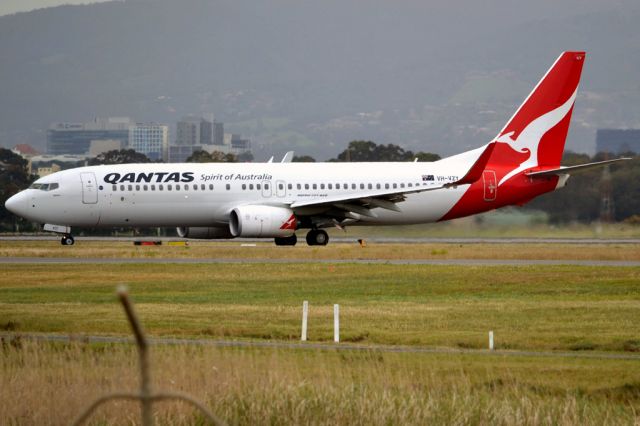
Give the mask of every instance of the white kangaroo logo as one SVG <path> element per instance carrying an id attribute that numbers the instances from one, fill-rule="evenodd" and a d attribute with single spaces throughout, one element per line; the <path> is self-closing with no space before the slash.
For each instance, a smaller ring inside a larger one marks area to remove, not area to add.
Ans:
<path id="1" fill-rule="evenodd" d="M 512 139 L 514 131 L 501 135 L 495 139 L 496 142 L 507 143 L 515 150 L 522 153 L 530 152 L 530 156 L 516 168 L 502 178 L 497 186 L 499 186 L 513 176 L 524 170 L 538 166 L 538 147 L 541 139 L 547 132 L 558 124 L 566 115 L 573 105 L 577 94 L 577 88 L 574 92 L 564 104 L 532 121 L 527 126 L 518 136 L 516 140 Z"/>

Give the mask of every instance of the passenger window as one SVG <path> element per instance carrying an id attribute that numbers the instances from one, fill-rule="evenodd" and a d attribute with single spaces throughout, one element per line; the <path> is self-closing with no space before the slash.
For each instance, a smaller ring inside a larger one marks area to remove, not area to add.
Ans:
<path id="1" fill-rule="evenodd" d="M 249 189 L 252 190 L 254 189 L 254 185 L 253 184 L 249 184 Z"/>
<path id="2" fill-rule="evenodd" d="M 176 184 L 176 191 L 179 191 L 180 189 L 180 185 L 178 184 Z"/>
<path id="3" fill-rule="evenodd" d="M 265 190 L 268 190 L 269 188 L 269 184 L 265 184 L 264 186 Z"/>
<path id="4" fill-rule="evenodd" d="M 114 192 L 117 191 L 117 185 L 113 185 L 112 188 L 112 189 Z"/>
<path id="5" fill-rule="evenodd" d="M 278 187 L 279 190 L 283 190 L 284 189 L 284 185 L 283 184 L 279 184 Z"/>
<path id="6" fill-rule="evenodd" d="M 325 184 L 323 183 L 321 184 L 320 185 L 320 189 L 324 190 L 325 188 Z"/>
<path id="7" fill-rule="evenodd" d="M 309 188 L 309 184 L 305 184 L 305 189 L 308 190 Z"/>
<path id="8" fill-rule="evenodd" d="M 226 184 L 226 190 L 230 190 L 231 189 L 231 185 L 230 184 Z"/>
<path id="9" fill-rule="evenodd" d="M 159 185 L 159 190 L 162 191 L 164 190 L 164 186 L 162 185 L 163 184 Z"/>
<path id="10" fill-rule="evenodd" d="M 172 185 L 168 184 L 170 185 L 167 185 L 167 190 L 170 191 L 172 190 Z"/>
<path id="11" fill-rule="evenodd" d="M 328 189 L 330 190 L 333 189 L 332 185 L 330 182 L 328 185 Z"/>
<path id="12" fill-rule="evenodd" d="M 365 187 L 364 183 L 361 183 L 360 185 L 360 189 L 365 189 Z"/>
<path id="13" fill-rule="evenodd" d="M 242 184 L 242 190 L 246 190 L 246 184 Z"/>
<path id="14" fill-rule="evenodd" d="M 352 189 L 355 190 L 356 189 L 356 185 L 354 182 L 352 185 Z"/>
<path id="15" fill-rule="evenodd" d="M 317 190 L 317 184 L 313 183 L 315 184 L 312 184 L 312 186 L 313 190 Z"/>
<path id="16" fill-rule="evenodd" d="M 368 189 L 372 189 L 373 187 L 372 183 L 369 183 L 368 185 Z"/>
<path id="17" fill-rule="evenodd" d="M 156 189 L 155 185 L 151 185 L 151 191 L 155 191 Z"/>
<path id="18" fill-rule="evenodd" d="M 293 186 L 290 182 L 288 185 L 288 190 L 292 190 L 293 188 Z"/>
<path id="19" fill-rule="evenodd" d="M 140 191 L 140 185 L 136 185 L 135 187 L 136 191 Z"/>
<path id="20" fill-rule="evenodd" d="M 337 191 L 338 190 L 340 189 L 340 185 L 338 182 L 335 186 Z"/>
<path id="21" fill-rule="evenodd" d="M 405 188 L 405 184 L 404 183 L 400 183 L 400 188 Z"/>
<path id="22" fill-rule="evenodd" d="M 128 191 L 132 191 L 133 190 L 133 186 L 132 185 L 128 185 Z"/>
<path id="23" fill-rule="evenodd" d="M 381 189 L 381 185 L 382 184 L 378 183 L 377 182 L 376 189 Z"/>
<path id="24" fill-rule="evenodd" d="M 302 188 L 302 186 L 299 182 L 296 186 L 298 190 L 301 190 Z"/>
<path id="25" fill-rule="evenodd" d="M 389 183 L 385 183 L 385 189 L 389 189 L 390 185 L 389 187 Z"/>
<path id="26" fill-rule="evenodd" d="M 193 189 L 196 190 L 198 189 L 198 185 L 197 184 L 193 184 Z"/>
<path id="27" fill-rule="evenodd" d="M 261 190 L 261 184 L 256 184 L 256 188 L 257 190 Z M 266 186 L 265 184 L 265 188 L 266 190 Z"/>
<path id="28" fill-rule="evenodd" d="M 408 187 L 412 187 L 413 186 L 412 183 L 408 183 Z"/>
<path id="29" fill-rule="evenodd" d="M 143 189 L 144 191 L 148 191 L 148 185 L 143 185 Z"/>
<path id="30" fill-rule="evenodd" d="M 203 192 L 206 188 L 205 184 L 201 184 L 201 190 L 203 190 Z"/>
<path id="31" fill-rule="evenodd" d="M 212 190 L 214 189 L 214 185 L 213 184 L 209 184 L 209 189 Z"/>

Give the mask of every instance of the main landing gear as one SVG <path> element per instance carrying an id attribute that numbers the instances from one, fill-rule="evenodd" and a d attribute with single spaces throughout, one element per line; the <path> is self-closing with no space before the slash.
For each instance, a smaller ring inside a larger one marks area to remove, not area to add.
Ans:
<path id="1" fill-rule="evenodd" d="M 67 246 L 73 245 L 75 241 L 73 236 L 70 234 L 66 234 L 62 236 L 61 240 L 61 244 Z"/>
<path id="2" fill-rule="evenodd" d="M 313 246 L 317 245 L 319 246 L 323 246 L 327 245 L 329 241 L 329 237 L 326 231 L 322 230 L 313 229 L 308 232 L 306 237 L 306 241 L 308 245 Z"/>
<path id="3" fill-rule="evenodd" d="M 306 236 L 306 241 L 309 246 L 323 246 L 327 245 L 329 241 L 329 237 L 326 231 L 322 230 L 310 230 Z M 275 245 L 280 246 L 292 246 L 296 245 L 297 241 L 297 236 L 294 234 L 288 237 L 278 237 L 274 238 Z"/>

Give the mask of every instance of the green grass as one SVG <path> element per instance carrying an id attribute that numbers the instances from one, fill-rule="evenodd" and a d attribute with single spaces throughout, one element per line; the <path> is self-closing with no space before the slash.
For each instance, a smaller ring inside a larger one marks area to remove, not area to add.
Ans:
<path id="1" fill-rule="evenodd" d="M 247 339 L 299 340 L 302 300 L 310 301 L 309 337 L 313 341 L 332 340 L 332 304 L 341 304 L 342 341 L 379 344 L 429 345 L 471 348 L 486 348 L 488 330 L 495 330 L 497 348 L 506 349 L 635 351 L 638 346 L 637 316 L 640 311 L 639 268 L 558 266 L 525 266 L 521 267 L 324 264 L 194 264 L 135 265 L 4 265 L 0 281 L 0 328 L 20 332 L 36 332 L 125 334 L 129 331 L 118 305 L 114 303 L 114 288 L 121 283 L 127 285 L 150 334 L 160 336 L 205 336 Z"/>

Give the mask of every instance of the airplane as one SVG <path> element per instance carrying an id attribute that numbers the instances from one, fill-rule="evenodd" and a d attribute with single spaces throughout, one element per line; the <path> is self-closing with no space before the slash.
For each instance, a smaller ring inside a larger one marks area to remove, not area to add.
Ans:
<path id="1" fill-rule="evenodd" d="M 42 224 L 43 230 L 62 234 L 61 245 L 75 244 L 70 227 L 176 227 L 179 237 L 195 239 L 273 238 L 276 245 L 296 245 L 296 231 L 307 229 L 306 238 L 307 245 L 326 245 L 329 239 L 326 229 L 336 227 L 414 224 L 444 221 L 480 213 L 510 205 L 522 205 L 539 195 L 564 187 L 571 173 L 626 159 L 622 158 L 568 167 L 560 165 L 586 52 L 568 51 L 562 53 L 495 138 L 479 148 L 433 162 L 292 163 L 288 157 L 277 163 L 135 164 L 89 166 L 60 171 L 39 179 L 28 188 L 8 199 L 5 205 L 8 210 L 30 221 Z"/>

